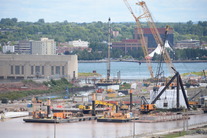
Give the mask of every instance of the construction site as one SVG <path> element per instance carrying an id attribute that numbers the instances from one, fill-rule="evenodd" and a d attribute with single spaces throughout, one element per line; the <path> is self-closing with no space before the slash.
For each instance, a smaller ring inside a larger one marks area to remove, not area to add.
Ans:
<path id="1" fill-rule="evenodd" d="M 54 138 L 56 135 L 56 130 L 57 124 L 69 124 L 74 125 L 85 121 L 99 123 L 105 123 L 111 127 L 110 125 L 125 124 L 127 125 L 132 124 L 130 130 L 130 134 L 120 136 L 123 137 L 153 137 L 162 137 L 163 133 L 159 133 L 155 135 L 155 131 L 150 136 L 146 133 L 136 132 L 137 129 L 142 129 L 135 126 L 142 124 L 147 126 L 150 124 L 151 126 L 156 125 L 170 124 L 169 122 L 183 123 L 184 131 L 188 131 L 188 120 L 192 122 L 198 116 L 202 116 L 204 125 L 206 125 L 207 101 L 207 80 L 206 76 L 198 81 L 184 79 L 176 69 L 168 53 L 166 44 L 168 31 L 170 27 L 166 25 L 165 38 L 161 38 L 156 27 L 149 10 L 145 2 L 141 1 L 135 4 L 144 12 L 138 16 L 135 14 L 127 0 L 124 0 L 125 5 L 129 10 L 135 20 L 137 29 L 138 29 L 141 44 L 151 78 L 142 81 L 128 82 L 121 82 L 120 78 L 115 79 L 111 79 L 111 59 L 110 55 L 111 43 L 111 19 L 108 20 L 108 44 L 107 71 L 106 78 L 101 79 L 94 83 L 95 89 L 91 92 L 84 95 L 79 93 L 75 93 L 66 98 L 43 98 L 40 96 L 33 96 L 32 99 L 27 99 L 20 101 L 14 101 L 10 102 L 5 99 L 0 105 L 0 110 L 1 112 L 0 119 L 3 120 L 10 118 L 20 117 L 25 116 L 21 118 L 24 124 L 36 123 L 40 126 L 46 124 L 54 124 Z M 141 19 L 146 19 L 146 20 L 157 43 L 157 49 L 151 53 L 148 52 L 141 24 Z M 17 83 L 14 85 L 4 84 L 0 84 L 0 90 L 5 92 L 9 89 L 13 91 L 17 91 L 33 89 L 50 89 L 43 85 L 38 85 L 34 86 Z M 160 54 L 160 60 L 156 71 L 153 71 L 151 63 L 151 58 L 154 53 Z M 165 77 L 163 73 L 163 62 L 167 65 L 168 70 L 171 74 L 171 77 Z M 131 87 L 128 89 L 120 89 L 124 83 L 128 83 Z M 6 112 L 16 112 L 13 116 L 9 116 Z M 181 135 L 182 130 L 175 130 Z M 206 135 L 206 129 L 201 132 Z M 26 112 L 26 114 L 22 114 L 19 112 Z"/>

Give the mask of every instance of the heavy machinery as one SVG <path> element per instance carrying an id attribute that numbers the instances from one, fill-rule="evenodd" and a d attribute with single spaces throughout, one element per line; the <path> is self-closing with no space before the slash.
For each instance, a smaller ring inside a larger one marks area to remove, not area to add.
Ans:
<path id="1" fill-rule="evenodd" d="M 111 103 L 108 103 L 104 101 L 95 100 L 93 101 L 96 106 L 101 105 L 110 107 L 109 108 L 105 110 L 109 110 L 109 109 L 113 111 L 116 110 L 116 105 Z M 86 114 L 90 113 L 93 109 L 93 106 L 92 108 L 93 105 L 79 105 L 79 107 L 78 108 L 83 111 L 84 114 Z"/>
<path id="2" fill-rule="evenodd" d="M 142 7 L 143 11 L 143 14 L 139 15 L 141 16 L 136 16 L 133 11 L 128 1 L 126 0 L 124 0 L 125 4 L 134 18 L 135 18 L 136 23 L 139 34 L 141 44 L 144 54 L 147 64 L 148 68 L 150 72 L 151 78 L 154 78 L 154 74 L 152 68 L 150 58 L 148 56 L 148 49 L 147 45 L 145 41 L 143 30 L 140 21 L 140 19 L 145 18 L 147 20 L 148 24 L 157 44 L 161 46 L 162 50 L 163 51 L 161 51 L 164 58 L 164 61 L 167 63 L 169 71 L 172 73 L 170 74 L 174 74 L 173 69 L 172 71 L 171 67 L 175 68 L 174 67 L 171 60 L 169 55 L 167 51 L 164 46 L 164 44 L 156 27 L 150 12 L 145 2 L 143 1 L 141 1 L 137 3 L 136 4 Z M 166 28 L 166 34 L 169 28 L 169 27 Z"/>
<path id="3" fill-rule="evenodd" d="M 140 110 L 140 112 L 144 114 L 147 113 L 148 113 L 155 110 L 156 108 L 154 104 L 149 104 L 145 97 L 143 96 L 141 96 L 141 101 L 142 99 Z"/>
<path id="4" fill-rule="evenodd" d="M 116 85 L 120 85 L 120 80 L 118 79 L 110 79 L 111 65 L 111 59 L 110 54 L 111 56 L 110 52 L 111 53 L 110 51 L 112 43 L 111 42 L 111 20 L 109 17 L 108 22 L 108 46 L 107 50 L 108 48 L 107 52 L 108 56 L 107 54 L 107 75 L 106 79 L 101 79 L 97 84 L 96 82 L 96 86 L 103 86 Z"/>
<path id="5" fill-rule="evenodd" d="M 150 58 L 148 57 L 149 53 L 148 54 L 148 49 L 145 38 L 144 37 L 143 28 L 142 30 L 141 24 L 139 19 L 141 18 L 139 17 L 137 17 L 134 13 L 130 5 L 127 0 L 124 0 L 125 4 L 134 18 L 135 18 L 136 23 L 139 34 L 141 46 L 145 57 L 148 69 L 150 72 L 151 78 L 154 78 L 154 74 L 153 72 Z"/>
<path id="6" fill-rule="evenodd" d="M 188 100 L 189 105 L 195 107 L 200 107 L 201 105 L 200 106 L 198 101 L 195 101 L 195 98 L 203 91 L 201 90 L 199 91 L 190 98 Z M 201 97 L 201 96 L 200 95 L 200 97 Z"/>
<path id="7" fill-rule="evenodd" d="M 137 5 L 141 6 L 143 10 L 143 14 L 138 18 L 146 18 L 147 21 L 151 31 L 158 45 L 160 45 L 162 49 L 162 51 L 161 51 L 164 58 L 165 63 L 168 65 L 169 66 L 167 66 L 169 70 L 172 73 L 170 74 L 174 74 L 174 72 L 171 67 L 175 68 L 174 67 L 174 65 L 173 65 L 170 57 L 164 45 L 165 43 L 165 39 L 164 41 L 162 40 L 160 35 L 156 27 L 150 12 L 145 2 L 143 1 L 139 2 L 138 1 Z M 164 33 L 167 33 L 169 29 L 169 26 L 166 27 L 166 32 Z"/>
<path id="8" fill-rule="evenodd" d="M 170 80 L 161 90 L 152 101 L 151 104 L 155 104 L 155 103 L 160 97 L 169 87 L 171 84 L 175 79 L 177 80 L 176 89 L 176 110 L 179 110 L 180 108 L 180 96 L 179 91 L 180 91 L 179 89 L 181 88 L 185 104 L 188 109 L 190 109 L 190 106 L 188 100 L 183 84 L 180 74 L 173 68 L 172 68 L 175 72 L 175 74 Z"/>

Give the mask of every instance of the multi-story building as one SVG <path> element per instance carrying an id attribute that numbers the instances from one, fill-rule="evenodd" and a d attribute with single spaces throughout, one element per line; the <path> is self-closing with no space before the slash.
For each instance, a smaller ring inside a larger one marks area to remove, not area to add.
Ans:
<path id="1" fill-rule="evenodd" d="M 20 42 L 19 40 L 19 44 L 15 46 L 15 52 L 19 54 L 31 54 L 32 41 L 31 40 L 29 41 L 25 40 L 21 40 Z"/>
<path id="2" fill-rule="evenodd" d="M 57 78 L 64 77 L 68 79 L 78 78 L 78 64 L 77 55 L 17 55 L 5 54 L 1 54 L 0 57 L 0 79 L 18 79 L 39 78 Z"/>
<path id="3" fill-rule="evenodd" d="M 136 27 L 134 30 L 134 39 L 129 39 L 123 40 L 120 42 L 114 42 L 112 43 L 112 47 L 115 48 L 123 49 L 125 52 L 125 54 L 128 50 L 129 49 L 135 49 L 135 50 L 139 48 L 137 47 L 141 47 L 140 38 L 139 40 L 139 35 L 140 35 Z M 157 46 L 157 44 L 151 31 L 150 28 L 143 28 L 144 36 L 145 40 L 147 44 L 148 50 L 150 52 L 154 50 Z M 174 43 L 172 42 L 174 41 L 173 30 L 174 29 L 170 28 L 167 35 L 167 39 L 170 44 L 170 46 L 173 46 Z M 158 28 L 158 32 L 159 32 L 162 39 L 164 39 L 165 35 L 165 28 Z"/>
<path id="4" fill-rule="evenodd" d="M 112 45 L 113 50 L 115 48 L 122 49 L 125 53 L 125 54 L 130 50 L 138 50 L 139 47 L 141 47 L 140 41 L 137 40 L 139 39 L 125 39 L 127 40 L 123 40 L 120 42 L 113 42 Z"/>
<path id="5" fill-rule="evenodd" d="M 32 54 L 41 55 L 55 55 L 56 53 L 56 44 L 54 40 L 52 39 L 45 38 L 41 38 L 41 41 L 32 41 L 32 45 L 31 52 Z"/>
<path id="6" fill-rule="evenodd" d="M 15 46 L 15 52 L 19 54 L 27 54 L 44 55 L 55 55 L 56 53 L 56 44 L 54 40 L 52 39 L 45 38 L 41 38 L 41 40 L 40 41 L 28 40 L 23 40 L 19 41 L 19 44 Z"/>

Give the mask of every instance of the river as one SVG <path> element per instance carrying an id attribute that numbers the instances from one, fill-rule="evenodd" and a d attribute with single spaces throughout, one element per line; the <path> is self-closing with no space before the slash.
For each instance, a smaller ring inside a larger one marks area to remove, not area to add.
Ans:
<path id="1" fill-rule="evenodd" d="M 120 70 L 122 80 L 123 79 L 143 79 L 150 78 L 150 74 L 148 68 L 147 70 L 147 65 L 146 63 L 142 63 L 140 64 L 136 62 L 111 62 L 111 76 L 112 78 L 117 77 L 117 72 L 119 72 Z M 205 70 L 207 70 L 207 63 L 205 62 L 201 62 L 203 63 L 174 63 L 175 68 L 180 74 L 190 72 L 199 72 Z M 78 66 L 79 66 L 78 69 L 79 72 L 91 72 L 95 71 L 100 74 L 101 74 L 104 79 L 106 76 L 107 64 L 105 63 L 79 63 Z M 164 76 L 169 76 L 171 75 L 166 66 L 166 64 L 163 64 Z M 155 74 L 158 66 L 158 63 L 152 63 L 153 71 Z"/>
<path id="2" fill-rule="evenodd" d="M 3 121 L 0 122 L 0 137 L 5 138 L 54 138 L 54 135 L 56 135 L 56 138 L 114 138 L 128 136 L 133 135 L 133 131 L 135 127 L 135 133 L 136 135 L 140 134 L 144 135 L 147 133 L 151 133 L 161 131 L 169 131 L 170 129 L 179 128 L 183 128 L 183 121 L 160 122 L 158 123 L 135 123 L 135 124 L 131 122 L 125 123 L 111 123 L 97 122 L 96 120 L 71 123 L 54 124 L 34 123 L 25 123 L 22 118 L 17 118 L 13 119 L 10 119 Z M 189 125 L 194 124 L 200 123 L 207 120 L 207 115 L 203 114 L 201 115 L 193 115 L 188 122 Z"/>
<path id="3" fill-rule="evenodd" d="M 143 134 L 155 132 L 160 131 L 167 131 L 174 128 L 183 128 L 183 121 L 160 122 L 158 123 L 135 123 L 135 124 L 131 122 L 127 123 L 109 123 L 97 122 L 96 120 L 79 122 L 73 123 L 51 124 L 33 123 L 25 123 L 22 118 L 15 118 L 13 119 L 8 119 L 4 121 L 0 121 L 0 137 L 5 138 L 54 138 L 54 134 L 58 138 L 112 138 L 128 136 L 133 135 L 133 131 L 135 127 L 135 134 Z M 120 71 L 121 73 L 121 78 L 140 79 L 149 78 L 150 76 L 149 72 L 147 69 L 146 63 L 139 64 L 134 62 L 111 62 L 111 76 L 116 77 L 117 72 Z M 202 71 L 207 69 L 207 63 L 174 63 L 177 71 L 181 73 Z M 106 77 L 106 63 L 79 63 L 79 72 L 91 72 L 94 70 L 98 73 L 104 76 L 101 77 Z M 204 114 L 200 115 L 196 115 L 192 116 L 188 122 L 189 125 L 200 123 L 207 120 L 207 115 Z M 156 68 L 157 63 L 152 63 L 154 68 Z M 168 76 L 171 74 L 167 73 L 165 74 Z M 166 69 L 163 70 L 167 72 Z"/>

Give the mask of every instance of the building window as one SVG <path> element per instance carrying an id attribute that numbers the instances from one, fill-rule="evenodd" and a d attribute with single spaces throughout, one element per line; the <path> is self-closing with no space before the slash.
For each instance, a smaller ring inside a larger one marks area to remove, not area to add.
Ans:
<path id="1" fill-rule="evenodd" d="M 54 68 L 55 67 L 51 66 L 51 74 L 54 75 Z"/>
<path id="2" fill-rule="evenodd" d="M 13 74 L 13 65 L 11 65 L 11 74 Z"/>
<path id="3" fill-rule="evenodd" d="M 62 68 L 62 75 L 66 74 L 65 73 L 65 71 L 63 70 L 65 70 L 63 65 Z"/>
<path id="4" fill-rule="evenodd" d="M 22 71 L 21 69 L 23 75 L 24 73 L 24 66 L 22 66 Z"/>
<path id="5" fill-rule="evenodd" d="M 60 66 L 56 66 L 56 74 L 60 74 Z"/>
<path id="6" fill-rule="evenodd" d="M 33 76 L 34 73 L 34 69 L 32 65 L 31 67 L 31 73 Z"/>
<path id="7" fill-rule="evenodd" d="M 44 75 L 44 66 L 42 66 L 42 75 Z"/>
<path id="8" fill-rule="evenodd" d="M 36 74 L 40 74 L 40 66 L 35 66 L 35 70 Z"/>
<path id="9" fill-rule="evenodd" d="M 20 66 L 15 66 L 15 74 L 20 74 Z"/>

